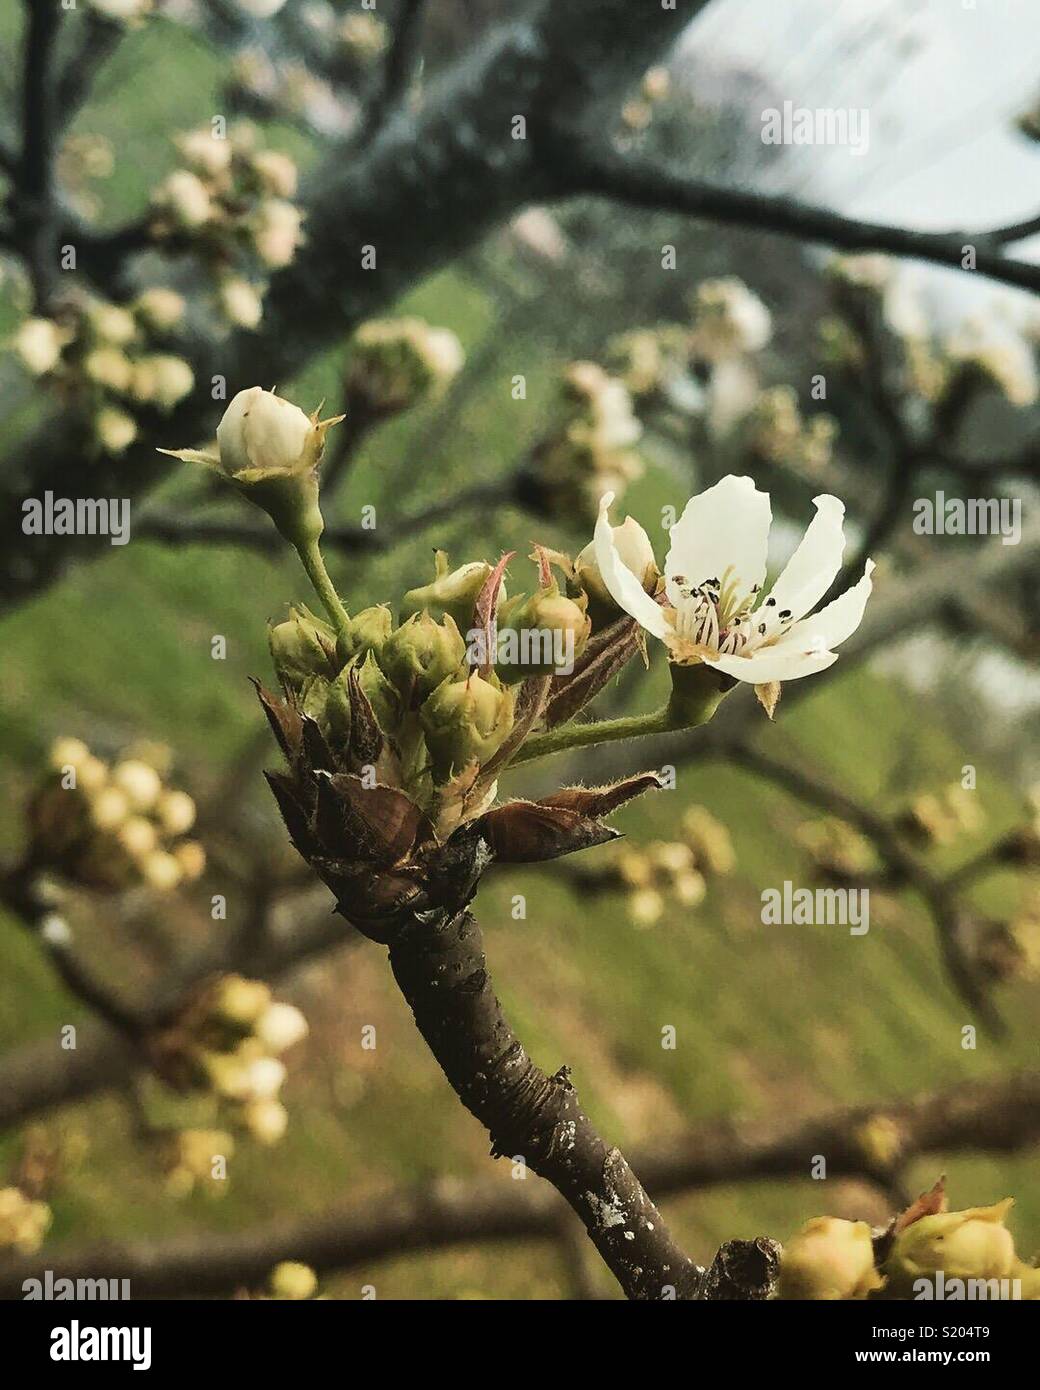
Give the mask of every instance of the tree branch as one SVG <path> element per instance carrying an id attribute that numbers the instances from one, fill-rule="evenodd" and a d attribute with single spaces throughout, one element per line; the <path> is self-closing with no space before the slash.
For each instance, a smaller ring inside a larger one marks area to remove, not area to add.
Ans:
<path id="1" fill-rule="evenodd" d="M 370 1282 L 373 1263 L 412 1251 L 428 1251 L 487 1241 L 557 1239 L 567 1208 L 548 1186 L 525 1181 L 464 1183 L 449 1178 L 422 1189 L 401 1189 L 300 1220 L 282 1220 L 235 1232 L 191 1234 L 167 1240 L 138 1239 L 115 1245 L 50 1247 L 41 1255 L 9 1261 L 0 1267 L 0 1298 L 20 1297 L 23 1280 L 51 1270 L 56 1278 L 129 1278 L 133 1298 L 222 1295 L 261 1284 L 279 1260 L 302 1260 L 321 1273 L 363 1268 Z M 716 1117 L 632 1160 L 644 1183 L 662 1197 L 723 1183 L 808 1177 L 813 1155 L 826 1154 L 829 1176 L 859 1178 L 885 1184 L 912 1159 L 935 1155 L 942 1162 L 958 1152 L 1012 1153 L 1040 1139 L 1040 1072 L 1025 1072 L 997 1081 L 963 1083 L 897 1102 L 840 1109 L 806 1121 L 785 1113 L 745 1122 Z M 890 1165 L 879 1167 L 864 1136 L 868 1125 L 883 1119 L 896 1145 Z"/>
<path id="2" fill-rule="evenodd" d="M 790 198 L 712 185 L 669 168 L 576 147 L 573 154 L 572 180 L 568 191 L 580 191 L 638 207 L 682 213 L 726 225 L 735 225 L 835 247 L 847 251 L 880 251 L 962 270 L 966 246 L 976 247 L 976 273 L 1006 284 L 1040 294 L 1040 265 L 1010 259 L 995 248 L 1014 239 L 1017 228 L 975 232 L 930 232 L 855 219 Z"/>

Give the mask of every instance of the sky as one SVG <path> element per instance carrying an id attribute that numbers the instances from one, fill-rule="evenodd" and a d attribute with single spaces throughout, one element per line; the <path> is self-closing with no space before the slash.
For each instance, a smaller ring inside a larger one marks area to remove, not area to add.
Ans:
<path id="1" fill-rule="evenodd" d="M 854 215 L 929 229 L 993 227 L 1040 211 L 1040 148 L 1014 129 L 1014 117 L 1040 96 L 1040 0 L 761 0 L 715 0 L 690 27 L 683 45 L 699 70 L 715 74 L 720 92 L 740 93 L 751 108 L 791 101 L 796 107 L 866 109 L 869 114 L 869 145 L 861 156 L 846 147 L 786 147 L 778 160 L 774 147 L 765 147 L 760 187 L 772 192 L 784 192 Z M 933 270 L 925 278 L 966 300 L 1005 294 L 1024 304 L 1022 296 L 977 284 L 956 272 Z M 1040 237 L 1016 247 L 1017 254 L 1040 261 Z"/>

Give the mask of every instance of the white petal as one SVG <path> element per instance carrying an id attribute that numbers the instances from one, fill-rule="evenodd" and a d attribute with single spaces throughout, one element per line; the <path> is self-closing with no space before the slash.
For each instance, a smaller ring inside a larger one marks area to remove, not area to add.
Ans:
<path id="1" fill-rule="evenodd" d="M 837 660 L 837 653 L 826 651 L 803 652 L 790 649 L 782 654 L 776 645 L 753 653 L 749 657 L 726 655 L 705 661 L 707 665 L 741 681 L 759 684 L 796 679 L 825 670 Z"/>
<path id="2" fill-rule="evenodd" d="M 731 569 L 730 580 L 735 580 L 738 599 L 746 598 L 756 585 L 761 585 L 766 574 L 768 535 L 771 519 L 769 495 L 757 490 L 752 479 L 744 476 L 728 475 L 704 492 L 690 499 L 670 534 L 671 545 L 666 560 L 669 599 L 676 605 L 680 596 L 672 580 L 680 575 L 686 584 L 696 586 L 713 577 L 723 583 L 727 569 Z"/>
<path id="3" fill-rule="evenodd" d="M 774 585 L 766 602 L 766 615 L 775 621 L 780 613 L 789 611 L 796 622 L 815 606 L 829 589 L 840 569 L 845 545 L 843 530 L 844 504 L 834 496 L 824 494 L 813 499 L 817 510 L 801 541 Z"/>
<path id="4" fill-rule="evenodd" d="M 809 616 L 789 629 L 769 650 L 778 652 L 791 649 L 820 651 L 836 647 L 853 633 L 861 622 L 867 601 L 872 591 L 871 574 L 875 567 L 873 560 L 867 560 L 863 577 L 851 588 L 817 613 Z"/>
<path id="5" fill-rule="evenodd" d="M 619 607 L 633 617 L 647 630 L 663 641 L 669 628 L 663 610 L 644 590 L 640 581 L 622 561 L 618 553 L 608 511 L 615 494 L 607 493 L 601 499 L 600 510 L 594 533 L 595 556 L 605 587 Z"/>

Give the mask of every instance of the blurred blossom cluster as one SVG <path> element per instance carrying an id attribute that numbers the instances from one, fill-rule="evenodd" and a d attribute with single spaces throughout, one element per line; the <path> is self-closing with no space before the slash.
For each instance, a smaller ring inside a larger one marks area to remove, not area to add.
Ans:
<path id="1" fill-rule="evenodd" d="M 298 177 L 295 162 L 285 153 L 261 147 L 256 126 L 241 120 L 224 133 L 203 125 L 174 139 L 182 163 L 153 190 L 152 234 L 156 241 L 198 254 L 214 282 L 217 309 L 231 326 L 253 329 L 260 323 L 267 274 L 290 264 L 304 238 L 302 209 L 294 202 Z"/>
<path id="2" fill-rule="evenodd" d="M 30 838 L 27 858 L 34 871 L 45 875 L 51 873 L 78 885 L 110 892 L 142 885 L 165 892 L 198 878 L 205 867 L 205 854 L 200 843 L 186 837 L 195 821 L 195 805 L 189 794 L 168 785 L 155 763 L 162 760 L 144 749 L 151 761 L 131 750 L 110 765 L 92 753 L 80 739 L 61 737 L 50 748 L 50 771 L 31 796 L 27 816 Z"/>
<path id="3" fill-rule="evenodd" d="M 457 336 L 449 329 L 437 328 L 414 316 L 364 322 L 354 335 L 345 384 L 345 403 L 348 414 L 354 411 L 371 420 L 383 419 L 412 407 L 424 399 L 443 391 L 454 379 L 464 364 L 465 356 Z"/>
<path id="4" fill-rule="evenodd" d="M 818 874 L 824 881 L 842 883 L 856 880 L 874 873 L 879 866 L 876 851 L 866 838 L 846 822 L 834 817 L 827 817 L 822 819 L 804 823 L 797 832 L 797 838 L 808 854 Z"/>
<path id="5" fill-rule="evenodd" d="M 729 831 L 705 807 L 693 806 L 684 813 L 678 839 L 670 841 L 652 841 L 640 846 L 627 842 L 619 848 L 613 859 L 591 875 L 582 874 L 582 882 L 598 890 L 625 892 L 629 919 L 638 927 L 651 927 L 662 917 L 670 900 L 682 907 L 698 907 L 705 897 L 708 879 L 730 873 L 737 863 Z"/>
<path id="6" fill-rule="evenodd" d="M 268 984 L 233 974 L 221 977 L 200 991 L 170 1028 L 155 1041 L 156 1068 L 161 1077 L 179 1089 L 207 1092 L 232 1105 L 232 1115 L 257 1141 L 266 1144 L 276 1143 L 285 1135 L 289 1115 L 278 1096 L 287 1074 L 280 1055 L 303 1039 L 309 1032 L 305 1017 L 295 1006 L 273 1000 Z M 205 1150 L 227 1154 L 227 1147 L 213 1149 L 214 1132 L 204 1131 L 206 1139 L 191 1138 L 184 1140 L 176 1155 L 174 1171 L 183 1170 L 175 1181 L 182 1187 L 206 1175 Z"/>
<path id="7" fill-rule="evenodd" d="M 555 425 L 532 449 L 527 466 L 527 483 L 533 503 L 548 516 L 594 518 L 603 492 L 622 494 L 630 483 L 643 476 L 643 463 L 633 448 L 642 433 L 642 425 L 634 412 L 632 399 L 623 382 L 592 361 L 571 362 L 562 373 Z"/>
<path id="8" fill-rule="evenodd" d="M 984 821 L 976 794 L 956 782 L 936 792 L 927 792 L 916 795 L 897 817 L 897 822 L 910 841 L 922 845 L 948 845 L 962 835 L 971 834 L 980 829 Z"/>
<path id="9" fill-rule="evenodd" d="M 184 358 L 163 348 L 163 341 L 172 335 L 184 314 L 185 300 L 176 290 L 156 286 L 143 292 L 129 304 L 118 304 L 92 296 L 70 296 L 55 312 L 54 318 L 29 317 L 16 328 L 10 345 L 24 369 L 32 375 L 52 381 L 70 404 L 92 422 L 93 437 L 100 452 L 121 455 L 135 440 L 138 428 L 133 411 L 146 408 L 167 412 L 189 395 L 195 386 L 192 368 Z"/>
<path id="10" fill-rule="evenodd" d="M 176 1132 L 168 1144 L 166 1187 L 171 1196 L 186 1197 L 200 1187 L 215 1195 L 222 1195 L 228 1190 L 225 1181 L 213 1181 L 215 1159 L 231 1160 L 235 1148 L 234 1137 L 227 1130 L 187 1129 Z"/>

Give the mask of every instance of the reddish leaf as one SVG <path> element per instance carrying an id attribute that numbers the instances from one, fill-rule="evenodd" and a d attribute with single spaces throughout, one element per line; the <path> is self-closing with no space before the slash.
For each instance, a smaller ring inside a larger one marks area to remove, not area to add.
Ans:
<path id="1" fill-rule="evenodd" d="M 489 574 L 475 601 L 473 619 L 474 627 L 482 631 L 484 644 L 483 651 L 485 660 L 479 669 L 481 676 L 486 675 L 494 663 L 497 643 L 496 613 L 498 598 L 506 567 L 517 552 L 511 551 L 503 554 L 494 568 Z"/>
<path id="2" fill-rule="evenodd" d="M 298 710 L 290 703 L 280 699 L 267 690 L 258 679 L 252 677 L 252 682 L 272 730 L 284 756 L 290 761 L 294 760 L 300 748 L 302 737 L 301 719 Z"/>

